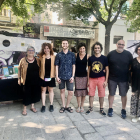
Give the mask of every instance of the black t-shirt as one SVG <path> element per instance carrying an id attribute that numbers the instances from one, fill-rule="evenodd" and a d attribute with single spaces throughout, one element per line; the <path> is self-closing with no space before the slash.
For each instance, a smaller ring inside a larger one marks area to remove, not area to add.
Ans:
<path id="1" fill-rule="evenodd" d="M 131 53 L 125 50 L 121 53 L 119 53 L 115 50 L 114 50 L 110 52 L 107 57 L 108 58 L 109 68 L 109 79 L 117 82 L 127 82 L 129 79 L 129 69 L 130 65 L 132 62 L 133 58 Z"/>
<path id="2" fill-rule="evenodd" d="M 51 65 L 51 58 L 49 59 L 45 59 L 45 77 L 43 78 L 50 78 Z"/>
<path id="3" fill-rule="evenodd" d="M 92 78 L 96 78 L 105 76 L 105 72 L 102 70 L 105 70 L 105 67 L 108 66 L 108 62 L 107 57 L 106 57 L 102 55 L 99 57 L 98 58 L 93 55 L 94 56 L 91 56 L 88 60 L 88 66 L 91 66 L 90 71 L 90 73 L 89 77 Z"/>

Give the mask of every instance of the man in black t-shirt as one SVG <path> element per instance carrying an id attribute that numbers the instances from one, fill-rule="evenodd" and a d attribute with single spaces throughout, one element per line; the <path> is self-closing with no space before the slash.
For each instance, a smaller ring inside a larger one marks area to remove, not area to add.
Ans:
<path id="1" fill-rule="evenodd" d="M 121 116 L 124 120 L 126 117 L 126 112 L 125 107 L 126 109 L 127 96 L 127 92 L 129 88 L 128 79 L 129 81 L 129 71 L 130 65 L 132 61 L 133 57 L 132 57 L 131 53 L 125 50 L 124 49 L 125 44 L 124 40 L 119 40 L 116 45 L 117 47 L 117 49 L 110 52 L 107 57 L 108 58 L 109 68 L 109 78 L 108 82 L 109 94 L 108 98 L 109 102 L 109 105 L 108 116 L 111 117 L 113 116 L 113 109 L 112 107 L 117 86 L 118 84 L 119 90 L 119 94 L 121 97 L 122 105 Z"/>

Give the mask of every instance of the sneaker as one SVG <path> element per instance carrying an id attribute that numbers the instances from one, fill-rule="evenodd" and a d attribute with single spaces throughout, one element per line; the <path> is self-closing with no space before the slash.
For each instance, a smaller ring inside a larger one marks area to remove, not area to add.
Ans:
<path id="1" fill-rule="evenodd" d="M 43 113 L 44 113 L 46 108 L 44 107 L 46 106 L 42 106 L 41 111 Z"/>
<path id="2" fill-rule="evenodd" d="M 55 111 L 54 110 L 53 105 L 50 105 L 49 110 L 51 112 Z"/>
<path id="3" fill-rule="evenodd" d="M 113 110 L 114 109 L 110 108 L 108 110 L 108 116 L 111 117 L 113 116 Z"/>
<path id="4" fill-rule="evenodd" d="M 133 119 L 132 117 L 132 122 L 136 123 L 139 119 L 140 118 L 135 117 Z"/>
<path id="5" fill-rule="evenodd" d="M 121 116 L 124 120 L 126 117 L 126 110 L 122 109 L 121 112 Z"/>

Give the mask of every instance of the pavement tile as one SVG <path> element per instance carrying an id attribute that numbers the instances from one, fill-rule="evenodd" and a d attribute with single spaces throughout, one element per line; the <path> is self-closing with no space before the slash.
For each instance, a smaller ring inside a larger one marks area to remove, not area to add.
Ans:
<path id="1" fill-rule="evenodd" d="M 49 139 L 50 140 L 54 139 L 54 140 L 58 139 L 59 140 L 64 139 L 64 137 L 61 131 L 65 129 L 65 126 L 63 125 L 58 125 L 60 124 L 56 125 L 48 126 L 44 127 L 44 129 L 42 129 L 42 133 L 44 137 L 48 140 Z"/>
<path id="2" fill-rule="evenodd" d="M 134 140 L 131 136 L 126 133 L 122 133 L 124 134 L 120 134 L 108 136 L 104 137 L 105 140 Z"/>
<path id="3" fill-rule="evenodd" d="M 67 112 L 67 114 L 70 118 L 71 120 L 75 122 L 76 121 L 82 121 L 86 119 L 79 113 L 75 112 L 71 113 Z"/>
<path id="4" fill-rule="evenodd" d="M 91 133 L 84 135 L 85 139 L 86 140 L 104 140 L 100 134 L 96 132 L 95 133 Z"/>
<path id="5" fill-rule="evenodd" d="M 106 118 L 103 116 L 98 112 L 96 112 L 93 110 L 94 111 L 87 115 L 85 113 L 83 114 L 82 114 L 84 118 L 88 120 L 93 119 Z"/>
<path id="6" fill-rule="evenodd" d="M 79 132 L 83 134 L 95 132 L 95 129 L 86 121 L 80 121 L 82 122 L 77 121 L 79 122 L 74 122 L 74 123 L 79 131 L 81 131 Z"/>
<path id="7" fill-rule="evenodd" d="M 124 132 L 119 129 L 114 126 L 116 125 L 108 125 L 106 126 L 95 127 L 95 130 L 99 133 L 101 134 L 99 135 L 105 136 L 118 134 Z"/>
<path id="8" fill-rule="evenodd" d="M 113 124 L 109 119 L 108 117 L 103 117 L 105 118 L 93 119 L 89 119 L 88 121 L 93 127 L 104 126 L 105 125 L 109 125 Z"/>
<path id="9" fill-rule="evenodd" d="M 58 123 L 56 124 L 63 124 L 68 128 L 74 128 L 75 127 L 71 121 L 69 117 L 64 116 L 60 116 L 58 117 L 54 117 L 56 122 Z"/>
<path id="10" fill-rule="evenodd" d="M 64 130 L 62 130 L 62 132 L 64 136 L 65 139 L 68 140 L 83 140 L 83 139 L 80 134 L 76 128 L 72 129 Z"/>

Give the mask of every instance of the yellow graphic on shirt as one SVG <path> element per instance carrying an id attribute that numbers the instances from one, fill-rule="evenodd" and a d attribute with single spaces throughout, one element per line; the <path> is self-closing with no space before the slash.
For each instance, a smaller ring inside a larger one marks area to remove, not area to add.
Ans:
<path id="1" fill-rule="evenodd" d="M 95 73 L 100 73 L 98 72 L 102 71 L 103 67 L 102 63 L 98 61 L 96 61 L 92 63 L 92 71 Z"/>

